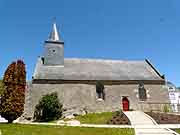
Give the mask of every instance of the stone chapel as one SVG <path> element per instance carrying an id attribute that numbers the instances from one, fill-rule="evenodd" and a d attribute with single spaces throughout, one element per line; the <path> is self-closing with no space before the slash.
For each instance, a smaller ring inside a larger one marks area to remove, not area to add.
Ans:
<path id="1" fill-rule="evenodd" d="M 44 52 L 42 56 L 38 58 L 36 64 L 32 78 L 32 82 L 28 83 L 28 88 L 26 93 L 25 106 L 25 114 L 30 117 L 32 117 L 34 112 L 35 106 L 38 102 L 40 98 L 44 95 L 48 93 L 57 92 L 59 98 L 62 103 L 65 110 L 74 110 L 74 112 L 79 111 L 77 112 L 86 111 L 87 113 L 96 112 L 102 112 L 122 110 L 126 111 L 131 110 L 140 110 L 145 111 L 158 110 L 162 110 L 164 105 L 169 102 L 168 94 L 168 90 L 165 86 L 165 77 L 159 73 L 157 69 L 147 60 L 140 61 L 120 60 L 89 59 L 75 58 L 64 58 L 64 43 L 59 34 L 56 23 L 53 23 L 53 27 L 48 39 L 44 43 Z"/>

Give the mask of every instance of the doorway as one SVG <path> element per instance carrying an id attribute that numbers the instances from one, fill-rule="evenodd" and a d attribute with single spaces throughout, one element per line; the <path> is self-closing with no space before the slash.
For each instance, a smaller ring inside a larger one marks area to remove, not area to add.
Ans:
<path id="1" fill-rule="evenodd" d="M 123 111 L 129 111 L 129 101 L 127 97 L 123 97 L 122 100 Z"/>

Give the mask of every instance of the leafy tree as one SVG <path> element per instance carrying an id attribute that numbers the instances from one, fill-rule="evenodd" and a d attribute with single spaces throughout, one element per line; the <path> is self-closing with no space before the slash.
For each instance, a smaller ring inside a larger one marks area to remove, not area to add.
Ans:
<path id="1" fill-rule="evenodd" d="M 2 93 L 3 88 L 3 84 L 1 79 L 0 82 L 0 98 Z"/>
<path id="2" fill-rule="evenodd" d="M 35 108 L 34 117 L 35 121 L 48 121 L 58 119 L 62 116 L 62 104 L 59 102 L 58 97 L 56 92 L 50 94 L 48 94 L 44 96 L 40 99 L 39 104 L 37 104 Z"/>
<path id="3" fill-rule="evenodd" d="M 21 60 L 16 61 L 18 62 L 12 62 L 8 67 L 4 74 L 3 80 L 2 82 L 1 93 L 0 112 L 1 116 L 8 120 L 8 123 L 12 123 L 12 121 L 16 119 L 22 115 L 24 108 L 25 93 L 26 81 L 26 76 L 25 65 L 23 61 Z"/>

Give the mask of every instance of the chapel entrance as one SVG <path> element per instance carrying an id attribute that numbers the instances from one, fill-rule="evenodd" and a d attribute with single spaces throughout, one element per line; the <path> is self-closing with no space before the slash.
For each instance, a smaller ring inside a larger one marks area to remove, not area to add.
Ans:
<path id="1" fill-rule="evenodd" d="M 123 111 L 129 111 L 129 101 L 127 97 L 123 97 L 122 100 Z"/>

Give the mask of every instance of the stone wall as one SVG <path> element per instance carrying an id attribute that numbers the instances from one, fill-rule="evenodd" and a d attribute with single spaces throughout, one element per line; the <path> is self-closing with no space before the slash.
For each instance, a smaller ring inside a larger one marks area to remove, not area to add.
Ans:
<path id="1" fill-rule="evenodd" d="M 122 101 L 121 101 L 123 96 L 127 96 L 130 102 L 130 109 L 139 110 L 149 111 L 148 103 L 154 103 L 156 104 L 152 104 L 154 108 L 159 108 L 158 103 L 162 103 L 161 104 L 169 102 L 168 97 L 168 92 L 164 85 L 145 85 L 145 87 L 147 91 L 147 95 L 148 99 L 142 104 L 142 101 L 139 101 L 138 96 L 138 85 L 130 84 L 132 85 L 106 85 L 104 86 L 105 96 L 105 100 L 98 100 L 96 92 L 96 86 L 91 84 L 28 84 L 28 89 L 26 93 L 25 114 L 29 117 L 33 116 L 34 109 L 39 100 L 43 95 L 54 92 L 57 92 L 60 100 L 63 104 L 64 109 L 83 109 L 87 111 L 88 112 L 95 112 L 114 111 L 118 110 L 122 108 Z"/>

